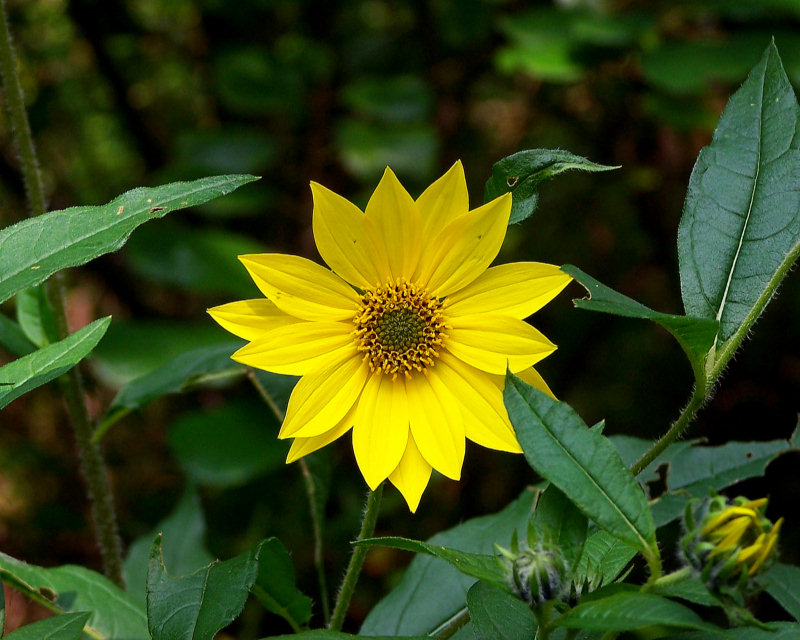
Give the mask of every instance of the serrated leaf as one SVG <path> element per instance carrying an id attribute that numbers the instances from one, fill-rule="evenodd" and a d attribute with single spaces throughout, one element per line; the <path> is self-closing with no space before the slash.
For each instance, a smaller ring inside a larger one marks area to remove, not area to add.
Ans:
<path id="1" fill-rule="evenodd" d="M 248 595 L 257 577 L 259 552 L 263 543 L 259 543 L 251 550 L 224 562 L 215 562 L 189 575 L 174 577 L 169 576 L 164 565 L 159 534 L 151 549 L 147 583 L 147 622 L 153 640 L 212 640 L 217 632 L 229 624 L 240 614 Z"/>
<path id="2" fill-rule="evenodd" d="M 484 202 L 488 202 L 508 192 L 512 192 L 512 207 L 509 224 L 520 222 L 530 216 L 534 211 L 538 203 L 538 189 L 540 184 L 554 176 L 569 170 L 577 170 L 594 172 L 612 170 L 620 167 L 601 165 L 566 151 L 546 149 L 532 149 L 518 152 L 495 163 L 492 169 L 492 174 L 485 186 Z"/>
<path id="3" fill-rule="evenodd" d="M 95 640 L 150 640 L 144 608 L 129 594 L 121 590 L 102 575 L 79 566 L 68 565 L 52 568 L 44 568 L 22 562 L 0 552 L 0 580 L 46 608 L 57 613 L 91 611 L 88 625 L 93 631 Z"/>
<path id="4" fill-rule="evenodd" d="M 84 627 L 90 616 L 90 612 L 76 612 L 46 619 L 25 626 L 6 636 L 4 640 L 81 640 Z"/>
<path id="5" fill-rule="evenodd" d="M 158 533 L 163 533 L 163 557 L 173 571 L 180 575 L 188 574 L 209 564 L 214 559 L 205 546 L 206 525 L 197 491 L 191 486 L 169 515 L 157 524 L 153 531 L 135 540 L 130 547 L 124 565 L 124 571 L 126 590 L 144 606 L 146 602 L 146 587 L 149 555 L 153 540 Z"/>
<path id="6" fill-rule="evenodd" d="M 538 499 L 532 519 L 532 524 L 535 530 L 542 533 L 550 543 L 559 548 L 563 554 L 570 572 L 575 569 L 582 552 L 588 533 L 588 521 L 585 515 L 569 500 L 565 494 L 551 483 L 542 493 Z"/>
<path id="7" fill-rule="evenodd" d="M 653 594 L 630 591 L 625 591 L 580 604 L 567 612 L 555 621 L 556 626 L 601 631 L 622 631 L 640 629 L 656 625 L 661 625 L 678 628 L 703 630 L 709 632 L 716 632 L 719 628 L 703 621 L 695 612 L 681 604 Z"/>
<path id="8" fill-rule="evenodd" d="M 361 628 L 360 633 L 369 636 L 404 636 L 429 634 L 466 610 L 466 594 L 476 579 L 463 574 L 440 559 L 425 555 L 417 555 L 412 561 L 397 586 L 370 611 Z M 493 554 L 495 543 L 508 547 L 513 531 L 518 530 L 524 534 L 531 514 L 534 492 L 526 491 L 499 513 L 472 519 L 430 538 L 429 544 L 445 546 L 456 546 L 465 551 L 482 554 Z"/>
<path id="9" fill-rule="evenodd" d="M 800 623 L 800 567 L 780 563 L 776 563 L 759 580 L 760 584 L 765 586 L 767 592 L 791 615 Z"/>
<path id="10" fill-rule="evenodd" d="M 555 400 L 509 373 L 506 377 L 504 400 L 509 416 L 526 459 L 533 469 L 564 492 L 581 511 L 601 527 L 643 553 L 652 562 L 657 554 L 653 521 L 647 500 L 640 486 L 607 438 L 589 429 L 576 413 L 565 403 Z"/>
<path id="11" fill-rule="evenodd" d="M 97 443 L 115 423 L 131 411 L 142 407 L 163 395 L 180 393 L 206 376 L 214 374 L 244 374 L 245 368 L 230 359 L 231 354 L 242 344 L 237 342 L 227 342 L 220 344 L 198 347 L 174 357 L 161 366 L 127 383 L 116 395 L 94 435 L 94 439 Z"/>
<path id="12" fill-rule="evenodd" d="M 112 318 L 106 317 L 95 321 L 64 339 L 20 358 L 0 368 L 0 409 L 25 393 L 54 379 L 66 372 L 92 351 L 107 329 Z"/>
<path id="13" fill-rule="evenodd" d="M 713 319 L 689 317 L 658 312 L 606 286 L 573 265 L 563 265 L 561 270 L 570 275 L 588 291 L 589 299 L 576 299 L 572 301 L 577 308 L 606 313 L 626 317 L 650 320 L 660 325 L 675 337 L 687 356 L 692 367 L 697 383 L 706 386 L 705 357 L 713 345 L 719 328 L 719 323 Z"/>
<path id="14" fill-rule="evenodd" d="M 536 630 L 536 621 L 530 608 L 520 599 L 487 583 L 478 581 L 469 591 L 467 595 L 467 602 L 471 620 L 481 640 L 529 640 L 534 637 Z"/>
<path id="15" fill-rule="evenodd" d="M 662 586 L 655 585 L 653 593 L 666 597 L 683 599 L 693 603 L 705 606 L 723 606 L 720 602 L 699 579 L 692 577 Z"/>
<path id="16" fill-rule="evenodd" d="M 16 356 L 24 356 L 36 350 L 36 346 L 27 338 L 19 325 L 15 322 L 4 315 L 0 313 L 0 345 Z"/>
<path id="17" fill-rule="evenodd" d="M 405 550 L 430 555 L 444 560 L 453 567 L 465 574 L 507 590 L 508 587 L 504 573 L 495 555 L 469 553 L 455 549 L 400 537 L 382 537 L 380 538 L 368 538 L 354 542 L 355 545 L 378 546 Z"/>
<path id="18" fill-rule="evenodd" d="M 796 188 L 800 169 L 800 137 L 798 133 L 798 105 L 775 46 L 771 43 L 740 89 L 731 97 L 719 121 L 710 145 L 701 150 L 691 176 L 678 233 L 678 248 L 683 300 L 688 314 L 720 321 L 719 341 L 723 343 L 751 326 L 800 250 L 800 191 Z"/>
<path id="19" fill-rule="evenodd" d="M 622 572 L 635 555 L 635 550 L 627 544 L 603 530 L 595 530 L 587 538 L 575 572 L 574 582 L 579 585 L 586 584 L 590 592 L 614 581 Z"/>
<path id="20" fill-rule="evenodd" d="M 308 623 L 312 612 L 312 601 L 295 586 L 295 569 L 288 552 L 279 539 L 272 537 L 263 542 L 259 556 L 258 576 L 252 590 L 257 599 L 270 611 L 282 617 L 297 631 Z"/>
<path id="21" fill-rule="evenodd" d="M 25 220 L 0 231 L 0 302 L 5 301 L 17 292 L 41 283 L 58 270 L 83 264 L 99 256 L 120 249 L 135 228 L 151 219 L 161 218 L 169 212 L 201 204 L 226 194 L 258 178 L 247 175 L 231 175 L 205 178 L 189 182 L 178 182 L 153 188 L 138 188 L 119 196 L 106 205 L 75 207 L 49 213 Z"/>

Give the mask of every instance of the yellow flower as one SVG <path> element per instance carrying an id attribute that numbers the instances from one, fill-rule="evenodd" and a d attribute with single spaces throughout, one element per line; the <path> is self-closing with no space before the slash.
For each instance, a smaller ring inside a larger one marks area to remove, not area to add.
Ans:
<path id="1" fill-rule="evenodd" d="M 532 366 L 557 347 L 523 320 L 562 291 L 571 279 L 556 266 L 538 263 L 515 263 L 488 268 L 503 242 L 512 205 L 509 193 L 470 212 L 463 168 L 458 162 L 414 201 L 388 167 L 363 212 L 341 196 L 313 182 L 313 233 L 320 254 L 332 271 L 304 258 L 276 253 L 239 256 L 266 299 L 239 301 L 208 310 L 212 317 L 226 329 L 250 342 L 231 357 L 239 363 L 277 373 L 302 376 L 291 395 L 279 438 L 294 438 L 287 462 L 292 462 L 332 442 L 351 429 L 356 462 L 372 490 L 388 477 L 415 512 L 433 469 L 452 479 L 460 479 L 466 438 L 492 449 L 521 452 L 503 404 L 502 391 L 506 367 L 540 389 L 550 392 Z"/>

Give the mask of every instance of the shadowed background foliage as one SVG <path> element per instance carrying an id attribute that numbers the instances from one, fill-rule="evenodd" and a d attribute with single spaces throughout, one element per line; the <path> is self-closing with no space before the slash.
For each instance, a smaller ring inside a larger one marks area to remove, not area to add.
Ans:
<path id="1" fill-rule="evenodd" d="M 139 228 L 124 250 L 69 274 L 69 310 L 74 328 L 111 313 L 115 318 L 89 366 L 91 412 L 99 419 L 120 386 L 187 349 L 229 339 L 203 312 L 209 306 L 258 294 L 235 255 L 258 251 L 292 252 L 318 259 L 311 236 L 311 179 L 363 205 L 388 163 L 414 197 L 457 159 L 463 160 L 474 206 L 480 204 L 492 163 L 517 150 L 540 147 L 561 148 L 622 169 L 607 174 L 569 174 L 544 185 L 536 215 L 510 229 L 500 259 L 573 263 L 612 287 L 660 311 L 680 312 L 675 236 L 690 171 L 725 102 L 774 35 L 791 81 L 800 86 L 800 2 L 792 0 L 670 2 L 446 0 L 237 0 L 18 0 L 8 2 L 31 120 L 53 209 L 104 202 L 132 187 L 225 173 L 251 172 L 264 178 L 222 199 Z M 278 425 L 246 382 L 219 384 L 159 400 L 119 422 L 104 440 L 126 544 L 149 532 L 173 507 L 190 484 L 197 485 L 207 522 L 210 553 L 226 558 L 267 535 L 281 536 L 293 554 L 303 589 L 315 595 L 310 530 L 299 469 L 282 465 L 287 447 L 273 438 Z M 606 433 L 654 438 L 665 430 L 690 394 L 691 370 L 671 337 L 653 325 L 574 310 L 569 300 L 584 292 L 575 284 L 532 320 L 560 348 L 540 369 L 558 396 L 568 401 L 589 424 L 606 418 Z M 0 550 L 45 566 L 69 562 L 99 567 L 80 474 L 57 391 L 49 386 L 13 403 L 0 416 Z M 796 422 L 800 366 L 800 332 L 796 318 L 800 281 L 791 276 L 689 434 L 712 442 L 788 438 Z M 389 489 L 378 532 L 424 538 L 467 517 L 498 510 L 535 478 L 520 457 L 468 447 L 462 483 L 435 478 L 413 518 L 397 493 Z M 322 473 L 331 473 L 327 562 L 332 582 L 341 574 L 365 488 L 344 440 L 316 459 Z M 20 219 L 25 203 L 6 119 L 0 121 L 0 224 Z M 353 604 L 355 621 L 394 580 L 407 555 L 377 548 L 369 555 L 365 584 Z M 777 518 L 800 488 L 791 453 L 740 491 L 771 494 L 770 516 Z M 286 629 L 254 612 L 243 617 L 237 638 Z M 798 515 L 787 511 L 786 560 L 796 562 Z"/>

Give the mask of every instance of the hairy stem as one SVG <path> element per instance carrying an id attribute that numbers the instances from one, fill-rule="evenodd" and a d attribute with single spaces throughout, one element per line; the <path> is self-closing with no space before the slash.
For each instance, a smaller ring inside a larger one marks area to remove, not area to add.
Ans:
<path id="1" fill-rule="evenodd" d="M 318 496 L 318 487 L 315 479 L 305 459 L 300 459 L 298 463 L 301 469 L 308 501 L 314 541 L 314 559 L 320 592 L 320 597 L 324 621 L 327 626 L 330 619 L 330 606 L 326 575 L 324 569 L 323 546 L 323 535 L 322 535 L 324 516 Z M 284 421 L 285 415 L 267 390 L 261 383 L 252 369 L 247 369 L 247 376 L 254 387 L 280 423 Z"/>
<path id="2" fill-rule="evenodd" d="M 353 595 L 369 547 L 360 545 L 355 547 L 347 567 L 345 575 L 340 588 L 329 625 L 329 630 L 340 631 L 344 621 L 346 613 Z M 371 537 L 375 529 L 383 491 L 383 483 L 374 490 L 369 492 L 365 506 L 361 528 L 358 538 L 360 540 Z"/>
<path id="3" fill-rule="evenodd" d="M 109 579 L 119 586 L 124 585 L 121 541 L 105 463 L 100 449 L 92 442 L 93 426 L 86 407 L 83 384 L 79 369 L 76 365 L 60 381 L 87 485 L 98 544 L 102 555 L 105 572 Z M 5 0 L 0 0 L 0 69 L 2 73 L 6 108 L 12 128 L 14 142 L 20 155 L 20 161 L 30 215 L 37 216 L 46 211 L 45 192 L 25 107 L 16 58 L 8 24 Z M 65 303 L 59 273 L 45 283 L 48 302 L 52 309 L 55 325 L 54 335 L 47 337 L 52 340 L 62 340 L 69 335 Z"/>

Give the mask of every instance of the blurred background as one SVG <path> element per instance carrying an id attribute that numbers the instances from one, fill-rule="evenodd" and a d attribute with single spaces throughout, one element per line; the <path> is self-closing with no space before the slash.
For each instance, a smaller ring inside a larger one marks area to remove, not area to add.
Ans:
<path id="1" fill-rule="evenodd" d="M 585 1 L 439 0 L 8 0 L 26 97 L 52 208 L 104 203 L 129 188 L 225 173 L 252 172 L 263 179 L 209 205 L 174 214 L 139 228 L 123 250 L 69 273 L 69 309 L 74 329 L 109 313 L 114 320 L 87 369 L 91 412 L 100 419 L 120 386 L 190 348 L 230 339 L 204 312 L 208 306 L 259 295 L 235 255 L 260 251 L 294 252 L 318 260 L 312 239 L 310 180 L 318 181 L 363 206 L 387 164 L 415 197 L 458 158 L 465 166 L 473 206 L 480 205 L 493 162 L 524 148 L 561 148 L 622 169 L 605 174 L 565 174 L 544 185 L 537 213 L 509 231 L 500 259 L 573 263 L 612 287 L 663 312 L 682 312 L 675 242 L 688 176 L 726 101 L 774 36 L 790 79 L 800 85 L 800 0 Z M 278 535 L 293 553 L 301 588 L 316 598 L 311 535 L 300 471 L 282 464 L 287 446 L 274 438 L 278 425 L 246 382 L 204 388 L 159 400 L 117 423 L 103 441 L 126 545 L 148 535 L 190 489 L 205 516 L 207 548 L 213 556 L 230 557 L 265 536 Z M 569 300 L 585 293 L 575 284 L 531 320 L 560 347 L 539 369 L 559 397 L 571 403 L 589 425 L 606 418 L 606 433 L 653 438 L 665 431 L 691 393 L 691 371 L 674 339 L 653 324 L 575 310 Z M 80 471 L 56 386 L 47 386 L 13 403 L 0 415 L 0 551 L 44 566 L 73 563 L 99 568 Z M 800 371 L 799 278 L 792 274 L 688 435 L 711 442 L 788 438 L 797 422 Z M 462 483 L 435 477 L 413 518 L 397 492 L 388 488 L 378 533 L 424 538 L 469 517 L 498 510 L 536 478 L 521 458 L 468 446 Z M 315 463 L 333 476 L 327 507 L 327 568 L 334 586 L 344 566 L 366 487 L 356 469 L 348 437 L 323 453 Z M 770 517 L 787 516 L 784 559 L 798 563 L 798 454 L 792 452 L 771 465 L 764 480 L 749 482 L 738 491 L 771 495 Z M 353 625 L 396 580 L 409 554 L 375 549 L 353 606 Z M 0 224 L 19 220 L 26 206 L 7 120 L 0 118 Z M 290 629 L 247 609 L 237 638 Z M 13 317 L 13 302 L 1 309 Z"/>

